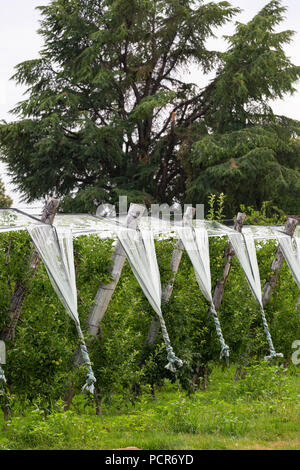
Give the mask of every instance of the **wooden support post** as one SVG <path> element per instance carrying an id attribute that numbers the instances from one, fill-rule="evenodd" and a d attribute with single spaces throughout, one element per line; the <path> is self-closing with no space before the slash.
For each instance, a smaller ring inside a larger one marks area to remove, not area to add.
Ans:
<path id="1" fill-rule="evenodd" d="M 96 294 L 92 310 L 88 318 L 88 331 L 92 336 L 96 336 L 99 330 L 100 323 L 104 316 L 114 291 L 118 283 L 126 257 L 125 253 L 120 242 L 118 241 L 113 254 L 112 257 L 109 270 L 112 280 L 110 283 L 106 284 L 102 282 L 100 285 Z M 144 206 L 137 204 L 131 204 L 125 222 L 130 228 L 137 228 L 141 218 L 145 210 Z"/>
<path id="2" fill-rule="evenodd" d="M 225 249 L 224 255 L 225 261 L 223 268 L 223 280 L 217 282 L 213 297 L 215 308 L 218 309 L 221 303 L 224 293 L 225 285 L 228 278 L 231 266 L 231 261 L 235 254 L 230 244 Z M 173 275 L 171 281 L 165 288 L 162 295 L 163 302 L 168 302 L 171 296 L 175 278 L 181 260 L 182 254 L 184 248 L 180 239 L 172 255 L 171 268 Z M 153 344 L 157 336 L 160 327 L 158 319 L 155 316 L 152 320 L 147 336 L 146 345 L 150 345 Z M 238 213 L 234 227 L 235 230 L 241 232 L 246 215 L 242 213 Z M 184 217 L 184 223 L 188 224 L 194 216 L 194 212 L 192 213 L 187 211 Z"/>
<path id="3" fill-rule="evenodd" d="M 0 335 L 0 338 L 5 341 L 14 341 L 15 335 L 15 331 L 20 315 L 23 304 L 27 294 L 27 289 L 28 287 L 27 282 L 16 282 L 14 292 L 11 301 L 9 317 L 10 322 L 9 326 L 2 331 Z M 46 204 L 42 212 L 41 221 L 47 224 L 52 224 L 59 205 L 59 200 L 51 198 Z M 27 270 L 27 279 L 30 279 L 34 277 L 40 258 L 38 253 L 34 248 L 30 256 L 29 264 Z"/>
<path id="4" fill-rule="evenodd" d="M 112 296 L 120 278 L 121 273 L 126 259 L 126 255 L 119 240 L 117 243 L 110 263 L 109 272 L 113 280 L 109 284 L 102 282 L 99 286 L 95 297 L 93 306 L 89 316 L 87 325 L 89 334 L 93 336 L 97 336 L 100 326 L 100 324 L 105 314 Z M 129 228 L 137 228 L 141 218 L 145 211 L 145 206 L 137 204 L 131 204 L 129 208 L 125 223 Z M 64 409 L 68 410 L 72 402 L 75 392 L 73 388 L 70 388 L 66 393 L 64 400 L 65 404 Z M 79 346 L 74 352 L 73 361 L 74 366 L 78 365 L 82 363 L 81 350 Z M 98 408 L 100 403 L 97 403 L 97 395 L 95 395 L 96 404 Z"/>
<path id="5" fill-rule="evenodd" d="M 167 304 L 172 294 L 173 289 L 176 276 L 180 263 L 184 249 L 183 242 L 179 239 L 176 244 L 176 246 L 172 254 L 172 258 L 170 264 L 172 276 L 168 284 L 164 288 L 162 294 L 162 301 Z M 157 316 L 153 317 L 148 331 L 147 338 L 145 344 L 146 347 L 154 343 L 160 329 L 160 324 L 159 320 Z M 190 225 L 195 213 L 195 209 L 192 207 L 188 207 L 185 212 L 183 216 L 183 225 Z"/>
<path id="6" fill-rule="evenodd" d="M 225 287 L 231 268 L 231 261 L 235 254 L 231 245 L 228 241 L 228 246 L 226 246 L 224 253 L 225 261 L 223 267 L 223 280 L 217 282 L 214 292 L 213 299 L 216 309 L 219 309 L 224 293 Z M 164 288 L 162 296 L 163 301 L 167 303 L 170 298 L 172 293 L 175 278 L 181 259 L 184 248 L 181 240 L 178 240 L 176 248 L 173 253 L 171 263 L 171 268 L 173 275 L 169 284 Z M 155 341 L 160 328 L 159 320 L 154 316 L 151 323 L 146 340 L 145 347 L 152 345 Z M 241 232 L 246 215 L 239 212 L 237 215 L 234 227 L 235 231 Z M 194 212 L 185 212 L 185 224 L 189 224 L 194 216 Z M 135 390 L 137 384 L 133 384 L 132 390 Z M 141 358 L 140 365 L 143 363 Z"/>
<path id="7" fill-rule="evenodd" d="M 216 310 L 218 310 L 221 304 L 224 294 L 225 288 L 229 275 L 231 267 L 231 262 L 235 254 L 235 253 L 230 243 L 228 241 L 228 246 L 225 247 L 224 254 L 223 275 L 223 280 L 217 281 L 214 292 L 213 297 L 213 302 L 215 306 Z M 239 212 L 237 215 L 236 220 L 234 227 L 234 230 L 241 232 L 246 216 L 245 214 Z"/>
<path id="8" fill-rule="evenodd" d="M 284 260 L 284 256 L 279 246 L 275 258 L 273 261 L 271 266 L 271 270 L 273 271 L 271 278 L 266 281 L 263 290 L 263 294 L 262 298 L 264 306 L 269 302 L 271 295 L 276 285 L 278 278 L 280 269 L 281 269 Z M 293 236 L 296 227 L 298 223 L 298 218 L 288 217 L 284 230 L 285 233 L 291 236 Z"/>

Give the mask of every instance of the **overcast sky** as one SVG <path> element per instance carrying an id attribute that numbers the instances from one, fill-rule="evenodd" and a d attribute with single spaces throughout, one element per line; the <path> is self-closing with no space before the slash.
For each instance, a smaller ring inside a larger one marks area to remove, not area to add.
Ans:
<path id="1" fill-rule="evenodd" d="M 13 74 L 15 65 L 23 61 L 36 58 L 42 46 L 42 38 L 36 33 L 39 26 L 40 11 L 34 9 L 37 5 L 48 5 L 51 0 L 0 0 L 0 118 L 10 122 L 14 117 L 8 113 L 18 101 L 23 99 L 24 88 L 16 85 L 10 78 Z M 283 4 L 288 7 L 285 20 L 280 26 L 280 30 L 291 29 L 296 32 L 293 43 L 286 47 L 286 52 L 295 65 L 300 65 L 300 0 L 283 0 Z M 283 100 L 273 102 L 273 108 L 276 114 L 282 114 L 300 120 L 300 83 L 297 87 L 297 93 L 292 96 L 288 96 Z M 247 22 L 266 4 L 268 0 L 231 0 L 230 3 L 234 6 L 239 6 L 243 11 L 235 17 L 236 21 Z M 223 34 L 231 34 L 234 30 L 234 23 L 216 31 L 218 38 L 208 41 L 208 47 L 220 50 L 226 50 L 226 43 L 222 38 Z M 4 164 L 0 163 L 0 174 L 6 185 L 7 192 L 13 200 L 15 207 L 24 206 L 20 201 L 20 195 L 14 191 L 5 170 Z M 203 86 L 203 76 L 193 69 L 188 79 Z"/>

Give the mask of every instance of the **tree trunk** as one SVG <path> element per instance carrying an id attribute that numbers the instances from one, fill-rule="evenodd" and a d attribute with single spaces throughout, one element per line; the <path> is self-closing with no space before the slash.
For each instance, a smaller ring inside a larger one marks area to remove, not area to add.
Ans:
<path id="1" fill-rule="evenodd" d="M 215 306 L 216 310 L 218 310 L 221 304 L 224 294 L 225 288 L 229 275 L 231 267 L 231 262 L 235 254 L 235 253 L 229 241 L 227 246 L 224 251 L 224 258 L 225 260 L 223 266 L 223 279 L 218 281 L 217 281 L 213 296 L 213 302 Z M 237 215 L 236 220 L 234 227 L 235 231 L 241 232 L 246 216 L 245 214 L 239 212 Z"/>
<path id="2" fill-rule="evenodd" d="M 263 291 L 263 296 L 262 298 L 264 307 L 269 301 L 272 293 L 276 285 L 278 278 L 280 269 L 281 269 L 284 260 L 284 256 L 279 246 L 277 250 L 276 256 L 272 263 L 271 268 L 273 272 L 271 278 L 267 280 L 264 286 Z M 295 218 L 289 217 L 287 220 L 284 231 L 288 235 L 292 236 L 299 221 Z"/>
<path id="3" fill-rule="evenodd" d="M 167 304 L 172 294 L 173 289 L 176 276 L 180 263 L 184 249 L 183 242 L 179 239 L 176 244 L 176 246 L 172 254 L 172 257 L 170 265 L 172 276 L 168 284 L 164 288 L 162 294 L 162 301 Z M 153 317 L 148 331 L 147 338 L 145 344 L 146 347 L 153 344 L 157 337 L 158 333 L 160 329 L 160 324 L 159 320 L 157 316 Z M 189 225 L 191 222 L 195 214 L 195 209 L 191 207 L 188 207 L 185 212 L 183 216 L 183 225 Z"/>
<path id="4" fill-rule="evenodd" d="M 16 282 L 14 292 L 11 301 L 10 311 L 9 316 L 10 322 L 9 326 L 2 331 L 0 335 L 0 338 L 5 341 L 14 341 L 15 335 L 15 331 L 20 315 L 23 304 L 27 294 L 28 285 L 27 280 L 33 278 L 36 272 L 37 267 L 40 259 L 38 252 L 34 249 L 30 256 L 30 261 L 28 266 L 27 271 L 26 281 L 22 282 Z M 59 200 L 53 199 L 51 198 L 46 204 L 42 212 L 41 221 L 47 224 L 52 224 L 59 205 Z"/>

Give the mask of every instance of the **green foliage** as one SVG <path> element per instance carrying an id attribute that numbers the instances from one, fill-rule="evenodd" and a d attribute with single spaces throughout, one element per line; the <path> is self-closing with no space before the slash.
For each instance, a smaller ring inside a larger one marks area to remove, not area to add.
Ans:
<path id="1" fill-rule="evenodd" d="M 253 399 L 264 400 L 270 398 L 285 398 L 287 391 L 286 385 L 287 381 L 286 375 L 283 372 L 283 368 L 259 363 L 257 364 L 245 367 L 245 379 L 238 381 L 237 394 L 250 397 Z"/>
<path id="2" fill-rule="evenodd" d="M 272 0 L 247 24 L 236 23 L 236 32 L 229 38 L 227 52 L 211 51 L 206 48 L 207 40 L 215 34 L 216 29 L 229 22 L 240 9 L 230 7 L 230 2 L 205 2 L 201 0 L 98 0 L 53 0 L 40 9 L 42 19 L 39 33 L 45 42 L 39 57 L 17 65 L 14 80 L 28 89 L 28 98 L 17 105 L 13 111 L 19 120 L 0 125 L 0 148 L 15 183 L 30 201 L 54 193 L 64 199 L 64 209 L 70 211 L 91 211 L 102 202 L 116 203 L 120 193 L 143 203 L 160 202 L 202 203 L 211 194 L 226 193 L 226 210 L 230 215 L 242 203 L 259 207 L 264 199 L 272 200 L 284 210 L 298 212 L 299 188 L 299 124 L 287 119 L 274 116 L 267 101 L 293 92 L 300 71 L 284 53 L 284 46 L 292 41 L 293 31 L 274 32 L 286 10 L 278 0 Z M 204 84 L 194 85 L 183 78 L 192 63 L 204 74 Z M 207 75 L 212 73 L 214 78 L 207 85 Z"/>
<path id="3" fill-rule="evenodd" d="M 18 397 L 25 403 L 32 403 L 39 397 L 41 407 L 49 411 L 57 399 L 63 396 L 71 384 L 78 393 L 84 381 L 84 368 L 71 368 L 72 356 L 78 342 L 75 327 L 53 290 L 44 267 L 40 263 L 36 277 L 27 281 L 27 295 L 16 331 L 15 342 L 8 344 L 6 375 L 14 396 Z M 99 336 L 88 342 L 97 382 L 100 400 L 105 403 L 111 403 L 117 395 L 126 401 L 134 398 L 131 392 L 132 384 L 137 384 L 140 388 L 157 387 L 167 379 L 174 381 L 175 377 L 166 369 L 166 350 L 160 333 L 155 344 L 144 353 L 144 366 L 140 366 L 141 355 L 149 326 L 154 313 L 126 261 L 121 277 L 102 323 Z M 174 351 L 183 360 L 184 365 L 178 372 L 177 378 L 183 389 L 190 393 L 202 386 L 205 367 L 208 375 L 214 363 L 219 361 L 220 348 L 208 304 L 199 289 L 188 255 L 184 252 L 176 278 L 172 298 L 163 307 L 163 312 Z M 258 306 L 251 292 L 238 261 L 234 259 L 219 315 L 225 339 L 230 348 L 232 361 L 245 363 L 265 356 L 268 350 Z M 75 238 L 74 247 L 80 318 L 84 328 L 100 281 L 109 282 L 110 278 L 108 268 L 113 248 L 111 240 L 101 240 L 96 236 Z M 296 306 L 298 289 L 286 264 L 281 269 L 275 292 L 265 310 L 276 349 L 284 354 L 287 361 L 292 356 L 292 342 L 300 336 L 300 324 Z M 11 298 L 16 282 L 24 282 L 31 245 L 28 234 L 21 232 L 3 233 L 0 240 L 0 328 L 7 326 Z M 175 242 L 171 240 L 156 241 L 157 256 L 163 285 L 171 278 L 170 261 Z M 222 276 L 223 256 L 226 241 L 213 236 L 210 240 L 210 248 L 213 287 Z M 270 275 L 270 261 L 275 255 L 276 248 L 274 240 L 256 245 L 262 285 Z"/>
<path id="4" fill-rule="evenodd" d="M 265 361 L 260 362 L 256 362 L 243 367 L 241 373 L 242 378 L 240 378 L 232 385 L 232 379 L 219 387 L 220 398 L 232 401 L 238 400 L 240 398 L 252 400 L 264 401 L 273 399 L 284 400 L 288 398 L 288 378 L 283 366 L 278 366 L 266 363 Z"/>
<path id="5" fill-rule="evenodd" d="M 197 87 L 175 78 L 172 71 L 184 68 L 193 59 L 204 72 L 213 68 L 220 54 L 205 49 L 205 41 L 212 35 L 215 28 L 225 23 L 238 11 L 225 2 L 205 4 L 201 1 L 186 0 L 148 1 L 119 0 L 112 2 L 88 0 L 81 2 L 77 0 L 53 0 L 46 6 L 40 8 L 42 19 L 39 33 L 45 41 L 40 58 L 23 62 L 16 67 L 15 81 L 28 87 L 30 97 L 16 106 L 15 111 L 22 120 L 1 126 L 1 147 L 14 177 L 14 181 L 30 200 L 54 191 L 61 196 L 68 196 L 76 191 L 75 206 L 86 206 L 92 192 L 98 202 L 116 200 L 115 188 L 126 192 L 135 191 L 142 197 L 146 193 L 157 199 L 157 192 L 161 195 L 165 188 L 164 164 L 170 159 L 169 169 L 176 168 L 173 152 L 177 142 L 168 137 L 171 116 L 164 114 L 166 109 L 176 107 L 183 113 L 184 106 L 195 99 Z M 155 157 L 162 143 L 169 148 L 170 155 Z M 173 176 L 167 174 L 169 185 Z"/>
<path id="6" fill-rule="evenodd" d="M 299 448 L 299 373 L 283 375 L 279 368 L 255 365 L 248 369 L 248 377 L 236 383 L 233 378 L 234 367 L 223 370 L 219 367 L 214 367 L 207 391 L 197 392 L 192 398 L 188 398 L 167 380 L 158 392 L 155 399 L 146 391 L 135 404 L 122 401 L 117 395 L 110 403 L 103 403 L 101 417 L 95 416 L 93 403 L 88 403 L 83 395 L 76 396 L 70 411 L 64 413 L 62 401 L 56 402 L 50 414 L 45 414 L 38 398 L 21 413 L 16 407 L 12 420 L 5 423 L 6 430 L 0 434 L 0 450 L 51 449 L 111 449 L 135 446 L 141 449 L 222 449 Z M 256 376 L 258 381 L 258 389 L 265 394 L 256 398 L 253 385 Z M 283 393 L 278 387 L 283 379 Z M 0 415 L 0 427 L 4 424 Z"/>
<path id="7" fill-rule="evenodd" d="M 288 120 L 279 120 L 273 124 L 261 126 L 251 126 L 221 134 L 213 134 L 203 137 L 193 144 L 190 160 L 192 176 L 187 187 L 187 195 L 194 203 L 206 200 L 209 194 L 224 192 L 226 196 L 226 210 L 231 214 L 236 213 L 240 204 L 252 206 L 256 209 L 260 208 L 264 200 L 271 200 L 275 206 L 287 213 L 294 214 L 299 213 L 300 207 L 298 203 L 300 193 L 299 160 L 300 151 L 299 142 L 300 127 L 298 122 L 294 123 Z"/>
<path id="8" fill-rule="evenodd" d="M 223 212 L 224 208 L 225 197 L 224 193 L 221 193 L 216 200 L 216 195 L 214 194 L 210 194 L 208 198 L 208 202 L 209 208 L 206 218 L 208 220 L 215 220 L 221 223 L 225 216 Z M 215 203 L 217 203 L 217 208 L 215 208 Z"/>
<path id="9" fill-rule="evenodd" d="M 229 49 L 222 56 L 223 66 L 217 75 L 213 94 L 215 99 L 212 103 L 213 109 L 211 118 L 218 132 L 222 132 L 256 124 L 262 120 L 266 121 L 268 117 L 273 117 L 272 111 L 268 103 L 268 99 L 283 98 L 286 93 L 292 93 L 296 90 L 293 85 L 299 78 L 300 67 L 292 64 L 284 52 L 284 45 L 289 44 L 292 40 L 294 32 L 290 30 L 277 32 L 275 28 L 282 22 L 287 8 L 283 6 L 279 0 L 270 0 L 247 24 L 237 23 L 234 35 L 225 37 L 229 44 Z"/>
<path id="10" fill-rule="evenodd" d="M 256 211 L 253 206 L 246 206 L 242 204 L 240 206 L 240 210 L 247 215 L 246 216 L 245 223 L 251 225 L 277 225 L 284 224 L 286 220 L 286 217 L 282 210 L 278 209 L 278 207 L 274 206 L 271 201 L 264 201 L 260 209 Z"/>
<path id="11" fill-rule="evenodd" d="M 80 369 L 68 375 L 73 353 L 77 345 L 77 339 L 74 325 L 67 315 L 61 303 L 54 292 L 43 264 L 39 265 L 37 275 L 31 280 L 26 279 L 27 275 L 26 266 L 29 261 L 29 255 L 32 248 L 28 234 L 21 232 L 11 232 L 1 235 L 0 254 L 2 267 L 0 277 L 1 292 L 0 305 L 1 312 L 0 321 L 1 330 L 7 325 L 11 299 L 16 283 L 26 281 L 28 292 L 23 308 L 23 314 L 16 332 L 16 338 L 14 344 L 8 344 L 8 360 L 16 365 L 8 371 L 8 381 L 14 384 L 14 391 L 25 400 L 38 396 L 43 397 L 45 409 L 51 405 L 52 401 L 60 397 L 65 391 L 68 384 L 66 379 L 83 382 L 84 371 Z M 98 237 L 83 237 L 75 241 L 75 265 L 81 264 L 82 269 L 78 273 L 77 280 L 80 303 L 79 308 L 80 317 L 86 317 L 93 300 L 93 295 L 100 281 L 108 282 L 110 278 L 107 269 L 111 255 L 111 241 L 100 241 Z M 97 251 L 99 256 L 94 258 Z"/>

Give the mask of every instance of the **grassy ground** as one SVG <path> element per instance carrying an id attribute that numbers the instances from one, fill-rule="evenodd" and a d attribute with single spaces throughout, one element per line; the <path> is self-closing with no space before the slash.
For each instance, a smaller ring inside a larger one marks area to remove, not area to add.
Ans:
<path id="1" fill-rule="evenodd" d="M 84 406 L 87 400 L 82 396 L 77 397 L 70 411 L 62 412 L 62 404 L 57 404 L 56 411 L 45 417 L 42 410 L 37 406 L 27 410 L 25 415 L 14 416 L 0 435 L 0 449 L 114 449 L 135 446 L 141 449 L 157 450 L 166 449 L 300 449 L 300 371 L 295 369 L 291 372 L 283 373 L 275 368 L 258 365 L 248 370 L 245 379 L 235 382 L 233 376 L 235 368 L 228 370 L 215 369 L 212 373 L 207 392 L 198 392 L 189 398 L 174 385 L 167 381 L 161 390 L 157 391 L 155 399 L 146 393 L 134 404 L 117 397 L 113 398 L 110 404 L 103 404 L 102 416 L 95 416 L 92 405 Z M 1 430 L 4 423 L 0 418 Z"/>

